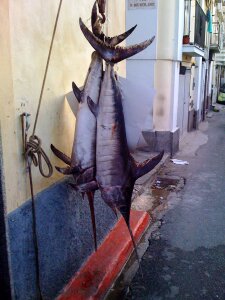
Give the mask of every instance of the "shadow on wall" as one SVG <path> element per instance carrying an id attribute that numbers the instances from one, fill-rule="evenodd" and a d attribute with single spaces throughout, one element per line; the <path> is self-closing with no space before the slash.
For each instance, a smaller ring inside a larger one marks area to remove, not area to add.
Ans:
<path id="1" fill-rule="evenodd" d="M 40 266 L 41 288 L 44 299 L 54 299 L 60 291 L 93 251 L 92 225 L 91 225 L 88 201 L 82 199 L 78 193 L 74 192 L 69 184 L 73 178 L 68 178 L 55 184 L 36 196 L 37 226 L 38 243 L 40 255 Z M 13 279 L 15 292 L 15 299 L 35 299 L 37 294 L 35 261 L 32 228 L 31 202 L 30 200 L 17 209 L 8 216 Z M 98 245 L 115 223 L 115 216 L 102 200 L 98 191 L 95 198 L 95 205 L 98 241 Z"/>

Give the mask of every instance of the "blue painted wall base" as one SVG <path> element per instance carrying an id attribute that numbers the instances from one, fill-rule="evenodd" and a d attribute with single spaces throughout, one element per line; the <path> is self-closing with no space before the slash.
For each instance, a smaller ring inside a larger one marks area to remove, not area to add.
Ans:
<path id="1" fill-rule="evenodd" d="M 90 214 L 89 207 L 87 199 L 83 200 L 81 196 L 72 189 L 69 184 L 70 178 L 57 183 L 40 193 L 35 198 L 37 217 L 37 224 L 38 242 L 40 262 L 41 288 L 44 299 L 54 299 L 86 260 L 89 255 L 94 251 L 94 247 Z M 15 292 L 15 298 L 20 300 L 37 299 L 37 295 L 34 247 L 33 241 L 32 226 L 31 201 L 29 200 L 23 205 L 8 215 L 11 260 L 12 264 L 13 284 Z M 108 232 L 116 222 L 116 217 L 109 207 L 102 200 L 98 190 L 95 197 L 95 204 L 98 245 L 103 240 Z"/>

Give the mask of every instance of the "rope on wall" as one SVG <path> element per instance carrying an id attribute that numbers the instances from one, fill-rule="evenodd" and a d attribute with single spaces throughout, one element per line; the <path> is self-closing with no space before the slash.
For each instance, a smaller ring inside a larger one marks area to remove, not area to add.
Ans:
<path id="1" fill-rule="evenodd" d="M 35 133 L 42 101 L 44 89 L 50 61 L 53 45 L 54 40 L 57 27 L 62 4 L 62 0 L 60 0 L 57 13 L 52 36 L 46 65 L 40 94 L 38 104 L 32 135 L 28 138 L 28 132 L 30 125 L 30 115 L 26 113 L 22 114 L 22 129 L 24 149 L 26 162 L 29 175 L 30 190 L 32 202 L 32 226 L 34 246 L 35 257 L 36 271 L 36 282 L 38 295 L 38 299 L 43 299 L 43 296 L 41 288 L 40 265 L 40 254 L 38 245 L 37 230 L 36 208 L 35 205 L 34 192 L 32 174 L 32 163 L 35 167 L 39 167 L 40 172 L 43 177 L 47 178 L 51 176 L 53 172 L 53 168 L 50 161 L 48 157 L 44 151 L 41 147 L 41 140 Z M 42 160 L 44 160 L 47 166 L 48 171 L 45 174 L 43 167 Z"/>

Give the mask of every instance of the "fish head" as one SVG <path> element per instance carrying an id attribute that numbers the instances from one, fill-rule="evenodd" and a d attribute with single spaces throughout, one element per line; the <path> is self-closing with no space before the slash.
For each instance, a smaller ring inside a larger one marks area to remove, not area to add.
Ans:
<path id="1" fill-rule="evenodd" d="M 128 226 L 130 217 L 131 202 L 134 184 L 134 180 L 130 178 L 123 186 L 114 186 L 106 188 L 104 188 L 101 192 L 102 197 L 107 205 L 115 212 L 117 210 L 119 211 L 125 220 L 125 221 Z"/>

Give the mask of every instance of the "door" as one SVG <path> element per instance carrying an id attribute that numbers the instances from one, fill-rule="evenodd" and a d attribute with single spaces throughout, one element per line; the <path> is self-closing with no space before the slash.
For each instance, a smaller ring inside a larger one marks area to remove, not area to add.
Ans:
<path id="1" fill-rule="evenodd" d="M 190 85 L 191 75 L 191 71 L 190 69 L 186 69 L 186 71 L 184 75 L 180 74 L 179 79 L 179 91 L 178 108 L 177 125 L 180 129 L 180 137 L 186 133 L 188 129 L 188 116 L 190 97 Z"/>

